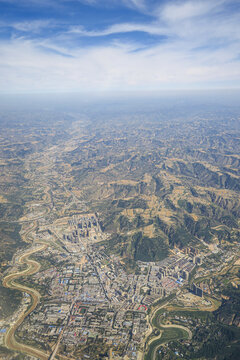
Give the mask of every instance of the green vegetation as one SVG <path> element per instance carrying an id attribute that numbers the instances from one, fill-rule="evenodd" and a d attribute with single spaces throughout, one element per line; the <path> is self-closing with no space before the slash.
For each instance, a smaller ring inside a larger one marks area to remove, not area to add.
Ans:
<path id="1" fill-rule="evenodd" d="M 223 288 L 222 293 L 226 296 L 216 311 L 212 312 L 206 311 L 194 311 L 184 310 L 164 311 L 164 309 L 159 310 L 153 320 L 153 326 L 159 326 L 161 319 L 186 326 L 191 329 L 193 336 L 191 340 L 186 341 L 182 340 L 179 342 L 169 342 L 167 347 L 163 347 L 157 356 L 157 359 L 166 360 L 183 358 L 187 360 L 200 360 L 204 359 L 229 360 L 227 359 L 235 360 L 239 358 L 240 344 L 240 331 L 239 326 L 240 320 L 239 316 L 240 310 L 240 290 L 236 287 L 232 286 L 231 281 L 232 271 L 234 277 L 239 276 L 239 270 L 231 265 L 225 275 L 219 275 L 213 280 L 217 283 L 220 281 Z M 223 284 L 222 278 L 226 280 L 226 285 Z M 218 305 L 219 301 L 211 299 Z"/>
<path id="2" fill-rule="evenodd" d="M 165 329 L 160 326 L 158 327 L 161 331 L 161 336 L 159 339 L 152 341 L 150 345 L 146 355 L 144 356 L 144 360 L 153 360 L 155 359 L 154 355 L 159 346 L 169 342 L 178 340 L 182 339 L 186 339 L 188 338 L 188 334 L 185 330 L 177 328 L 173 328 L 175 327 Z"/>
<path id="3" fill-rule="evenodd" d="M 7 267 L 8 263 L 11 259 L 16 250 L 26 245 L 21 239 L 20 234 L 19 236 L 20 227 L 18 224 L 14 223 L 8 223 L 4 222 L 6 223 L 0 223 L 0 237 L 2 244 L 0 248 L 0 272 L 5 270 Z"/>
<path id="4" fill-rule="evenodd" d="M 180 311 L 171 311 L 171 315 L 174 319 L 174 316 L 182 317 L 186 318 L 190 318 L 196 320 L 204 321 L 213 319 L 214 317 L 211 312 L 207 311 L 198 311 L 196 310 L 192 311 L 182 310 Z"/>
<path id="5" fill-rule="evenodd" d="M 134 259 L 134 260 L 149 261 L 154 261 L 161 260 L 167 256 L 168 252 L 166 244 L 164 243 L 164 239 L 163 239 L 159 237 L 155 238 L 150 238 L 146 236 L 144 236 L 142 232 L 138 232 L 133 235 L 132 240 L 132 251 Z"/>
<path id="6" fill-rule="evenodd" d="M 188 338 L 188 334 L 185 330 L 172 327 L 174 328 L 170 328 L 166 329 L 162 328 L 163 333 L 162 334 L 161 339 L 161 343 L 167 343 L 171 341 L 182 339 L 186 339 Z M 161 330 L 161 327 L 160 328 Z"/>
<path id="7" fill-rule="evenodd" d="M 176 294 L 174 293 L 173 293 L 168 296 L 158 300 L 151 305 L 148 309 L 148 313 L 152 313 L 155 309 L 157 307 L 164 306 L 162 305 L 166 304 L 175 298 Z M 160 310 L 161 312 L 161 309 Z"/>
<path id="8" fill-rule="evenodd" d="M 1 283 L 0 286 L 0 318 L 4 318 L 12 315 L 16 310 L 20 304 L 22 299 L 22 293 L 19 291 L 10 289 L 3 287 Z"/>
<path id="9" fill-rule="evenodd" d="M 10 357 L 11 355 L 11 359 L 16 360 L 24 360 L 24 356 L 23 354 L 21 358 L 16 355 L 14 357 L 14 352 L 11 350 L 1 345 L 0 346 L 0 358 L 2 359 L 6 359 Z"/>

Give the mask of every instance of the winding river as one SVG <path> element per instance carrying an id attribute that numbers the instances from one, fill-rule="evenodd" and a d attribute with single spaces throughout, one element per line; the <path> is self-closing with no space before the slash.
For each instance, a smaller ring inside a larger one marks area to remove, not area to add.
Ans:
<path id="1" fill-rule="evenodd" d="M 18 328 L 22 323 L 27 316 L 35 309 L 39 301 L 41 296 L 37 290 L 28 287 L 18 283 L 15 281 L 19 278 L 31 275 L 39 271 L 41 265 L 36 261 L 29 259 L 32 254 L 42 251 L 46 249 L 48 245 L 47 244 L 43 244 L 33 249 L 30 249 L 19 257 L 17 261 L 19 265 L 27 264 L 27 268 L 22 271 L 7 275 L 3 281 L 3 286 L 12 289 L 20 290 L 22 292 L 28 293 L 31 297 L 31 303 L 30 307 L 26 310 L 22 312 L 15 323 L 10 326 L 6 334 L 5 339 L 5 343 L 6 347 L 12 350 L 27 354 L 38 358 L 41 360 L 46 360 L 49 358 L 50 354 L 44 352 L 39 349 L 33 347 L 28 345 L 22 344 L 17 341 L 15 337 L 15 333 Z"/>

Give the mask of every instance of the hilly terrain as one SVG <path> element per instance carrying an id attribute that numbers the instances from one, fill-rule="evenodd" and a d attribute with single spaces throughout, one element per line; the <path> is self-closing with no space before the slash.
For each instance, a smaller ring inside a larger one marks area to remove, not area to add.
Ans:
<path id="1" fill-rule="evenodd" d="M 1 235 L 5 246 L 1 250 L 2 266 L 10 259 L 16 248 L 22 245 L 18 233 L 20 229 L 18 219 L 24 218 L 26 208 L 25 204 L 33 199 L 45 199 L 46 189 L 40 179 L 44 179 L 45 184 L 49 189 L 49 196 L 55 209 L 62 215 L 88 211 L 97 213 L 102 228 L 109 238 L 104 244 L 106 252 L 120 255 L 127 265 L 134 265 L 137 260 L 152 261 L 164 259 L 175 246 L 181 248 L 194 244 L 202 246 L 228 241 L 233 242 L 239 240 L 240 190 L 240 132 L 238 107 L 203 105 L 190 106 L 182 103 L 176 105 L 159 103 L 155 100 L 154 104 L 146 106 L 139 103 L 130 106 L 113 102 L 107 106 L 98 103 L 93 106 L 84 104 L 80 111 L 66 112 L 40 111 L 13 113 L 1 113 L 2 133 L 0 147 L 1 174 L 0 187 Z M 69 205 L 74 196 L 84 205 L 76 210 Z M 69 199 L 64 199 L 61 189 L 68 189 Z"/>
<path id="2" fill-rule="evenodd" d="M 165 101 L 154 99 L 153 103 L 141 101 L 126 104 L 120 101 L 88 103 L 81 103 L 73 109 L 68 105 L 64 111 L 49 110 L 1 111 L 0 116 L 0 250 L 0 317 L 11 324 L 20 309 L 27 308 L 30 300 L 24 291 L 29 287 L 28 294 L 33 294 L 31 288 L 35 288 L 39 297 L 48 303 L 52 272 L 58 284 L 57 290 L 62 289 L 56 272 L 72 266 L 72 256 L 67 247 L 77 256 L 77 265 L 88 272 L 87 263 L 92 266 L 92 259 L 97 255 L 93 274 L 98 267 L 101 281 L 103 268 L 110 277 L 105 281 L 103 289 L 109 291 L 109 297 L 121 295 L 124 303 L 132 286 L 133 292 L 129 294 L 131 311 L 141 311 L 142 302 L 133 309 L 132 298 L 140 296 L 149 306 L 148 313 L 153 332 L 141 343 L 147 360 L 164 339 L 168 339 L 169 348 L 160 355 L 161 359 L 177 359 L 176 351 L 187 359 L 200 358 L 235 359 L 239 351 L 239 258 L 238 254 L 240 229 L 240 107 L 206 104 Z M 181 289 L 174 277 L 162 279 L 161 286 L 163 297 L 154 302 L 160 296 L 159 285 L 154 284 L 159 279 L 152 263 L 161 260 L 170 261 L 179 257 L 186 260 L 192 270 Z M 22 291 L 12 285 L 11 278 L 28 271 L 21 261 L 30 255 L 29 263 L 41 268 L 41 272 L 21 280 Z M 65 233 L 67 228 L 76 218 L 91 219 L 97 226 L 97 231 L 92 233 L 91 222 L 81 223 L 81 235 L 78 241 Z M 107 356 L 105 345 L 95 350 L 91 341 L 84 348 L 91 357 L 94 352 Z M 15 359 L 14 347 L 0 347 L 0 354 L 8 359 Z M 192 292 L 193 283 L 205 289 L 204 298 L 195 296 Z M 173 283 L 180 291 L 176 297 L 174 293 L 166 297 Z M 39 255 L 33 255 L 38 249 L 34 244 L 38 241 L 45 250 Z M 169 329 L 161 325 L 163 320 L 173 322 Z M 119 283 L 110 279 L 119 271 Z M 81 255 L 83 241 L 87 245 L 85 254 Z M 28 334 L 24 333 L 26 343 L 32 345 Z M 128 278 L 138 282 L 129 287 Z M 69 284 L 65 295 L 75 287 Z M 186 338 L 185 327 L 193 338 Z M 86 285 L 86 276 L 78 276 Z M 20 337 L 24 334 L 20 329 L 15 335 Z M 101 295 L 102 286 L 93 298 Z M 152 271 L 154 281 L 149 287 L 148 277 L 152 282 Z M 87 286 L 96 280 L 91 277 Z M 118 287 L 127 294 L 117 292 Z M 130 330 L 130 340 L 134 333 Z M 170 283 L 164 288 L 166 280 Z M 180 324 L 182 330 L 175 328 Z M 83 356 L 76 352 L 74 356 Z"/>
<path id="3" fill-rule="evenodd" d="M 137 260 L 150 261 L 163 259 L 174 246 L 181 247 L 192 244 L 217 243 L 224 241 L 237 241 L 239 237 L 240 191 L 239 171 L 240 159 L 240 144 L 239 119 L 223 113 L 210 113 L 204 116 L 186 114 L 186 118 L 171 117 L 167 119 L 157 113 L 152 113 L 151 117 L 142 114 L 117 118 L 94 121 L 83 127 L 75 124 L 71 134 L 73 149 L 63 152 L 61 158 L 69 175 L 68 183 L 73 193 L 86 203 L 89 208 L 99 214 L 103 230 L 110 234 L 110 238 L 106 244 L 107 251 L 117 253 L 130 263 Z"/>

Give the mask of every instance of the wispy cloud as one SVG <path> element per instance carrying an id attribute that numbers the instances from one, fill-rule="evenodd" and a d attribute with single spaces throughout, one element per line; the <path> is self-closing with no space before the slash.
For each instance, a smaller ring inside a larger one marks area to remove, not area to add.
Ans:
<path id="1" fill-rule="evenodd" d="M 163 2 L 150 6 L 148 1 L 121 0 L 122 4 L 148 14 L 144 21 L 123 21 L 115 24 L 101 25 L 108 23 L 107 18 L 98 26 L 89 24 L 86 28 L 79 20 L 75 25 L 55 19 L 40 19 L 17 21 L 7 24 L 16 32 L 9 41 L 4 40 L 0 41 L 0 68 L 2 88 L 11 91 L 42 91 L 47 90 L 56 91 L 101 90 L 148 89 L 208 87 L 235 87 L 240 86 L 240 63 L 239 58 L 240 26 L 240 11 L 231 11 L 231 1 L 223 0 L 200 1 L 195 0 Z M 156 36 L 156 41 L 150 45 L 146 42 L 141 47 L 141 36 L 136 36 L 136 32 Z M 100 6 L 100 0 L 84 1 L 93 6 Z M 165 37 L 166 41 L 161 41 L 160 37 Z M 67 0 L 60 0 L 67 3 Z"/>
<path id="2" fill-rule="evenodd" d="M 42 30 L 53 26 L 54 22 L 53 20 L 36 20 L 32 21 L 27 21 L 12 23 L 11 26 L 15 29 L 19 31 L 25 32 L 38 33 Z"/>
<path id="3" fill-rule="evenodd" d="M 122 0 L 124 4 L 131 7 L 136 8 L 139 10 L 146 10 L 147 7 L 146 2 L 145 0 Z"/>
<path id="4" fill-rule="evenodd" d="M 144 0 L 74 0 L 76 1 L 94 6 L 107 6 L 111 5 L 112 6 L 117 5 L 121 5 L 122 4 L 128 7 L 137 9 L 142 10 L 146 9 L 146 1 Z M 62 0 L 60 1 L 66 2 L 70 1 L 68 0 Z"/>
<path id="5" fill-rule="evenodd" d="M 73 33 L 91 37 L 98 37 L 121 33 L 140 32 L 145 32 L 150 34 L 159 35 L 165 34 L 168 30 L 164 27 L 160 27 L 158 23 L 145 24 L 137 23 L 123 23 L 119 24 L 116 24 L 109 27 L 105 29 L 98 31 L 88 31 L 83 28 L 84 27 L 75 26 L 70 28 L 69 33 Z"/>
<path id="6" fill-rule="evenodd" d="M 159 8 L 159 16 L 171 22 L 180 21 L 205 15 L 207 15 L 214 10 L 219 9 L 219 6 L 225 2 L 220 0 L 218 1 L 213 0 L 209 1 L 204 0 L 202 1 L 194 1 L 190 1 L 173 3 L 170 3 L 164 6 Z"/>
<path id="7" fill-rule="evenodd" d="M 240 13 L 231 13 L 227 16 L 224 12 L 224 5 L 226 1 L 222 0 L 217 1 L 213 0 L 210 2 L 203 0 L 198 2 L 194 1 L 178 2 L 155 7 L 152 11 L 153 21 L 145 23 L 139 23 L 133 22 L 114 24 L 100 30 L 87 30 L 82 26 L 71 26 L 68 33 L 89 37 L 101 37 L 116 34 L 121 34 L 135 32 L 144 32 L 149 34 L 170 37 L 171 41 L 174 37 L 176 45 L 179 41 L 184 41 L 189 48 L 190 42 L 193 49 L 202 46 L 208 46 L 209 51 L 216 46 L 220 45 L 224 46 L 233 41 L 240 39 Z"/>

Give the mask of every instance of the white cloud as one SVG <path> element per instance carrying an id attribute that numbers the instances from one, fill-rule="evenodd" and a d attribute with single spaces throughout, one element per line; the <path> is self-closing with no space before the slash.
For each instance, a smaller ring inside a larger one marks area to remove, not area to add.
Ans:
<path id="1" fill-rule="evenodd" d="M 145 0 L 75 0 L 81 3 L 93 6 L 97 6 L 101 7 L 108 6 L 123 5 L 130 8 L 134 8 L 139 10 L 142 11 L 146 9 L 146 4 Z M 61 0 L 63 3 L 71 1 L 72 0 Z M 30 0 L 32 1 L 34 0 Z"/>
<path id="2" fill-rule="evenodd" d="M 92 37 L 98 37 L 115 34 L 119 33 L 138 32 L 145 32 L 151 34 L 160 35 L 164 33 L 165 34 L 167 29 L 165 28 L 167 27 L 162 27 L 157 23 L 146 24 L 130 23 L 122 23 L 120 24 L 116 24 L 109 27 L 103 30 L 99 31 L 88 31 L 83 28 L 84 27 L 78 26 L 72 27 L 69 31 L 69 33 L 75 33 L 81 35 Z"/>
<path id="3" fill-rule="evenodd" d="M 212 39 L 228 39 L 231 41 L 240 37 L 240 13 L 228 15 L 224 14 L 222 6 L 226 0 L 212 0 L 208 2 L 206 0 L 198 1 L 192 1 L 178 2 L 164 5 L 159 7 L 152 12 L 155 18 L 151 23 L 125 23 L 115 24 L 98 31 L 94 30 L 87 30 L 81 26 L 74 26 L 69 29 L 69 33 L 76 34 L 88 37 L 98 37 L 120 33 L 141 32 L 145 32 L 152 35 L 162 35 L 184 39 L 189 42 L 190 38 L 195 47 L 208 43 Z"/>
<path id="4" fill-rule="evenodd" d="M 40 40 L 37 36 L 31 40 L 13 38 L 10 42 L 0 41 L 0 66 L 1 90 L 14 92 L 23 91 L 70 91 L 93 90 L 123 90 L 130 89 L 137 90 L 173 88 L 180 87 L 184 88 L 201 87 L 232 86 L 240 83 L 240 62 L 236 60 L 239 56 L 240 26 L 240 17 L 239 13 L 227 15 L 222 12 L 223 1 L 189 1 L 184 2 L 168 3 L 160 8 L 154 10 L 155 17 L 151 23 L 124 23 L 112 25 L 100 31 L 88 31 L 80 26 L 71 27 L 69 31 L 55 34 L 55 37 Z M 165 35 L 170 40 L 144 48 L 132 40 L 115 42 L 111 40 L 104 46 L 98 41 L 101 36 L 120 33 L 129 33 L 134 31 L 142 31 L 152 35 Z M 31 33 L 37 33 L 43 26 L 48 26 L 47 22 L 36 21 L 20 23 L 11 25 L 17 29 Z M 95 45 L 88 47 L 81 47 L 78 42 L 79 36 L 86 37 L 96 37 Z M 145 3 L 138 1 L 138 6 Z"/>
<path id="5" fill-rule="evenodd" d="M 218 50 L 215 55 L 211 55 L 206 51 L 199 55 L 190 53 L 180 45 L 173 47 L 167 44 L 140 52 L 129 52 L 129 47 L 108 46 L 83 49 L 75 49 L 72 53 L 73 57 L 68 58 L 52 53 L 47 53 L 36 47 L 33 42 L 20 39 L 7 44 L 1 42 L 0 47 L 1 56 L 0 65 L 2 90 L 15 92 L 22 91 L 53 91 L 110 90 L 122 90 L 131 89 L 135 90 L 160 89 L 167 87 L 190 87 L 194 86 L 203 87 L 218 82 L 233 82 L 240 81 L 240 64 L 232 61 L 231 55 L 238 50 L 234 47 L 227 50 Z"/>
<path id="6" fill-rule="evenodd" d="M 174 3 L 170 3 L 166 5 L 162 8 L 160 8 L 160 16 L 169 21 L 179 21 L 208 14 L 209 12 L 218 7 L 224 2 L 220 0 L 216 2 L 215 0 L 207 1 L 194 1 L 190 1 Z"/>
<path id="7" fill-rule="evenodd" d="M 37 33 L 41 30 L 47 27 L 48 28 L 53 26 L 53 21 L 51 20 L 35 20 L 33 21 L 28 21 L 13 23 L 11 25 L 14 29 L 19 30 L 25 32 L 32 32 Z"/>
<path id="8" fill-rule="evenodd" d="M 146 4 L 145 0 L 123 0 L 123 3 L 127 5 L 128 6 L 136 8 L 140 10 L 145 10 L 146 8 Z"/>

